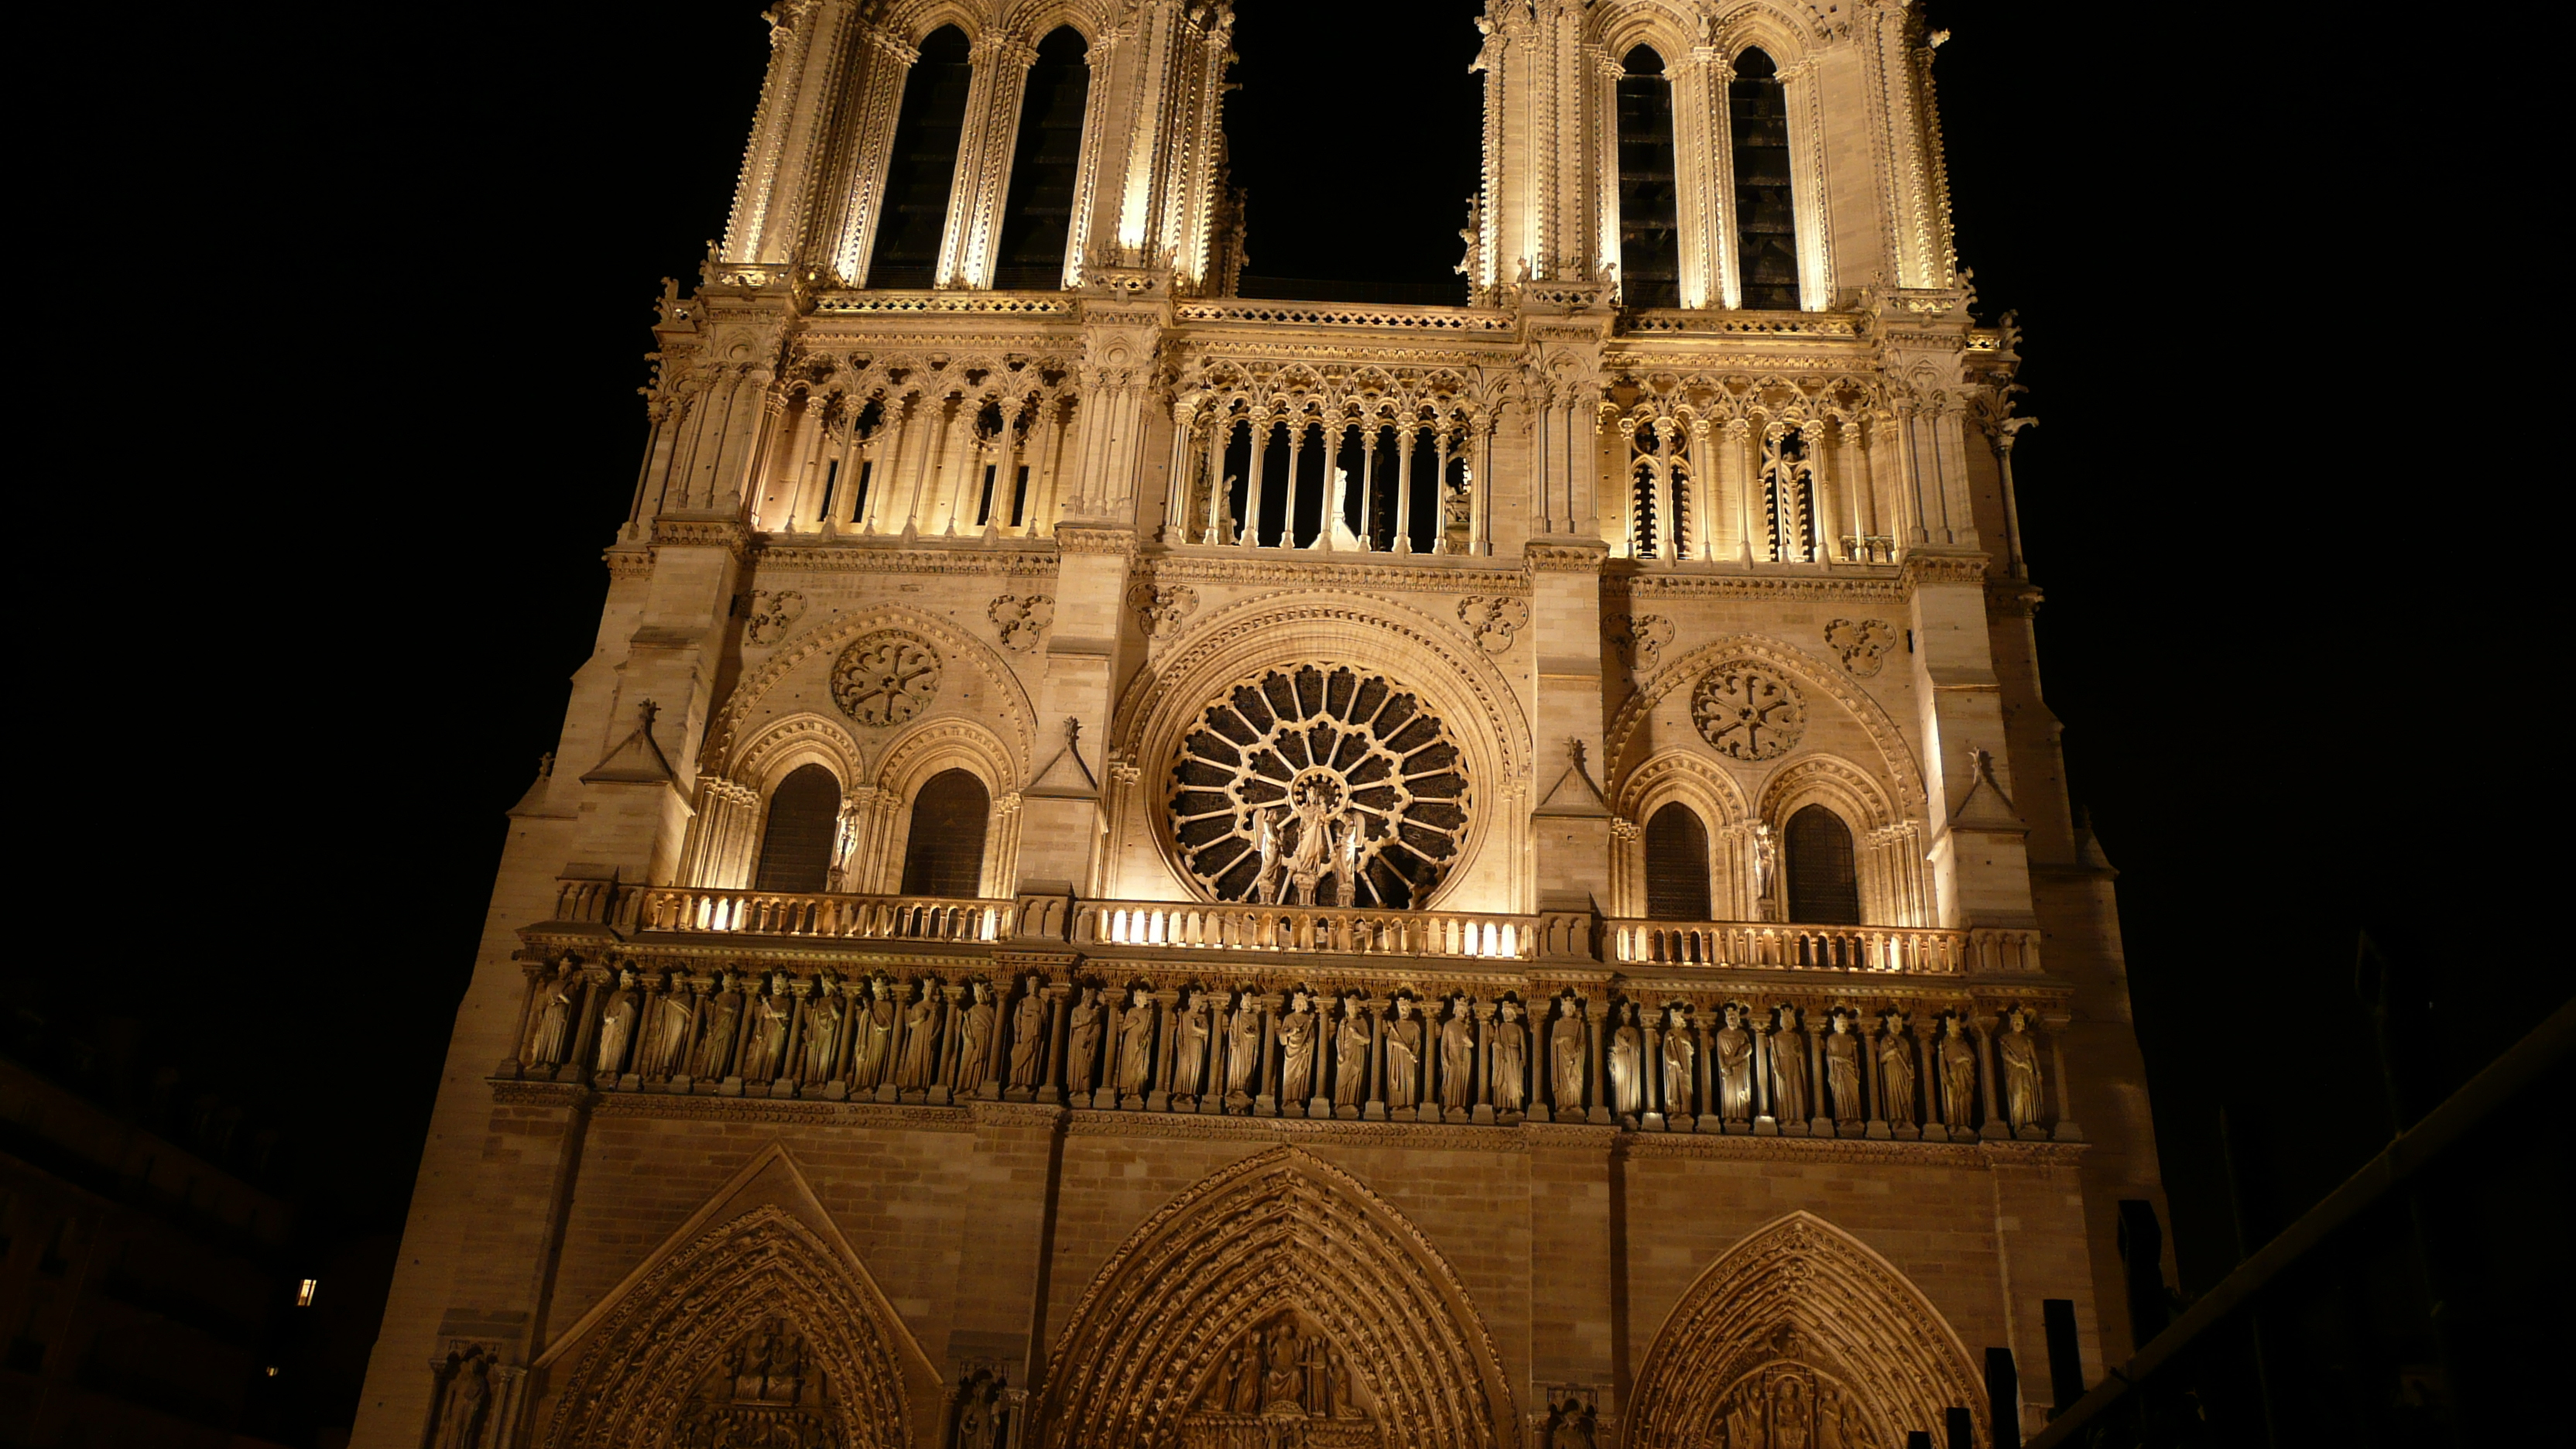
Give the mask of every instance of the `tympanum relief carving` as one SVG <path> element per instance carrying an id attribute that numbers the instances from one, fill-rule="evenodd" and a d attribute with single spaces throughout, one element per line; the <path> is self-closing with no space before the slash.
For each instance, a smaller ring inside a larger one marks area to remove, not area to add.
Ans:
<path id="1" fill-rule="evenodd" d="M 1806 706 L 1794 686 L 1781 677 L 1741 662 L 1712 667 L 1695 685 L 1690 704 L 1692 719 L 1703 738 L 1723 755 L 1750 762 L 1780 758 L 1796 745 L 1806 722 Z"/>
<path id="2" fill-rule="evenodd" d="M 1835 1378 L 1795 1359 L 1803 1344 L 1795 1328 L 1782 1328 L 1770 1346 L 1776 1358 L 1749 1366 L 1729 1365 L 1741 1374 L 1720 1398 L 1716 1423 L 1701 1442 L 1726 1449 L 1876 1449 L 1881 1444 L 1857 1398 Z"/>
<path id="3" fill-rule="evenodd" d="M 1379 1449 L 1386 1442 L 1373 1394 L 1343 1347 L 1306 1314 L 1288 1309 L 1246 1332 L 1214 1359 L 1182 1424 L 1182 1449 Z"/>
<path id="4" fill-rule="evenodd" d="M 1219 900 L 1349 906 L 1409 906 L 1425 898 L 1458 856 L 1469 822 L 1470 788 L 1460 768 L 1462 754 L 1446 725 L 1413 694 L 1384 678 L 1310 666 L 1263 672 L 1207 706 L 1200 725 L 1185 738 L 1172 772 L 1169 799 L 1183 867 Z"/>
<path id="5" fill-rule="evenodd" d="M 905 631 L 885 630 L 866 635 L 847 646 L 835 661 L 830 676 L 831 696 L 844 713 L 863 725 L 886 726 L 907 722 L 922 712 L 937 693 L 943 668 L 940 656 L 929 642 Z"/>
<path id="6" fill-rule="evenodd" d="M 722 1362 L 707 1372 L 681 1412 L 670 1439 L 671 1449 L 838 1449 L 842 1442 L 829 1409 L 825 1376 L 808 1351 L 803 1337 L 774 1317 L 763 1322 L 730 1348 Z"/>

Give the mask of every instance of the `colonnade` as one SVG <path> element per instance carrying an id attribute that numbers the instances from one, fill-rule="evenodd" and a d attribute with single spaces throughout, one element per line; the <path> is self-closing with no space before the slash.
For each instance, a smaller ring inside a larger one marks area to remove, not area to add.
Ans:
<path id="1" fill-rule="evenodd" d="M 964 534 L 992 529 L 1006 536 L 1048 536 L 1060 511 L 1075 402 L 1071 395 L 1046 389 L 1013 395 L 967 391 L 858 394 L 836 390 L 804 395 L 786 423 L 785 455 L 764 523 L 788 533 Z"/>

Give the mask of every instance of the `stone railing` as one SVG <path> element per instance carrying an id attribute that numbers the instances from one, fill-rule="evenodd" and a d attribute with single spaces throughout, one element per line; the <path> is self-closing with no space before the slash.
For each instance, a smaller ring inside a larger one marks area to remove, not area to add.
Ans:
<path id="1" fill-rule="evenodd" d="M 1960 930 L 1726 922 L 1677 922 L 1636 919 L 1616 919 L 1605 922 L 1604 937 L 1610 960 L 1623 966 L 1856 971 L 1926 975 L 2033 973 L 2039 972 L 2039 933 L 2034 930 L 1981 929 Z"/>
<path id="2" fill-rule="evenodd" d="M 932 313 L 1006 315 L 1071 318 L 1078 313 L 1078 298 L 1064 292 L 902 291 L 827 291 L 814 297 L 816 313 L 826 315 L 915 315 Z"/>
<path id="3" fill-rule="evenodd" d="M 1515 313 L 1477 308 L 1285 301 L 1227 298 L 1178 302 L 1174 309 L 1175 319 L 1188 324 L 1274 324 L 1374 328 L 1437 334 L 1511 333 L 1519 324 Z"/>
<path id="4" fill-rule="evenodd" d="M 1225 904 L 1081 901 L 1074 906 L 1075 945 L 1268 952 L 1293 952 L 1521 960 L 1538 955 L 1544 933 L 1541 918 L 1463 913 Z"/>
<path id="5" fill-rule="evenodd" d="M 1020 903 L 1015 900 L 800 893 L 661 887 L 634 891 L 630 927 L 636 931 L 764 935 L 852 940 L 986 942 L 1009 939 L 1019 931 Z"/>
<path id="6" fill-rule="evenodd" d="M 1856 318 L 1850 314 L 1716 310 L 1655 309 L 1637 312 L 1626 323 L 1633 333 L 1662 334 L 1704 334 L 1768 337 L 1850 339 L 1857 336 Z"/>

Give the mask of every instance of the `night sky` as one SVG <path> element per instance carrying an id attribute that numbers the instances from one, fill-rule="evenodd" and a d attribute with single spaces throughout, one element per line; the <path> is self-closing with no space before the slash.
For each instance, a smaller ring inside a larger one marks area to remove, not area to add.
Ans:
<path id="1" fill-rule="evenodd" d="M 41 408 L 14 419 L 47 467 L 12 471 L 37 525 L 12 576 L 27 653 L 20 796 L 49 826 L 20 869 L 40 894 L 15 991 L 82 1031 L 140 1018 L 148 1042 L 286 1130 L 323 1234 L 398 1228 L 451 1016 L 469 969 L 509 808 L 553 742 L 607 582 L 599 561 L 633 485 L 657 279 L 688 280 L 724 218 L 767 51 L 757 0 L 690 3 L 194 13 L 177 31 L 131 37 L 97 17 L 63 40 L 62 98 L 28 174 L 85 215 L 18 266 Z M 2114 865 L 2185 1283 L 2204 1288 L 2233 1262 L 2215 1114 L 2235 1109 L 2255 1235 L 2281 1225 L 2384 1143 L 2390 1130 L 2352 975 L 2356 930 L 2371 928 L 2432 1003 L 2417 1058 L 2434 1093 L 2507 1045 L 2570 991 L 2566 948 L 2532 928 L 2559 904 L 2535 886 L 2557 828 L 2556 765 L 2522 763 L 2565 734 L 2544 682 L 2563 673 L 2564 620 L 2510 594 L 2566 544 L 2525 507 L 2567 470 L 2534 446 L 2563 427 L 2479 410 L 2517 380 L 2484 349 L 2529 324 L 2514 287 L 2486 296 L 2477 278 L 2518 262 L 2467 232 L 2516 226 L 2544 193 L 2425 186 L 2428 173 L 2491 164 L 2426 115 L 2384 49 L 2330 57 L 2285 17 L 2252 67 L 2160 31 L 2137 6 L 1941 4 L 1938 78 L 1958 240 L 1987 318 L 2018 310 L 2034 429 L 2015 454 L 2049 704 L 2064 722 L 2071 784 Z M 1259 275 L 1448 283 L 1478 158 L 1473 0 L 1239 0 L 1232 147 Z"/>

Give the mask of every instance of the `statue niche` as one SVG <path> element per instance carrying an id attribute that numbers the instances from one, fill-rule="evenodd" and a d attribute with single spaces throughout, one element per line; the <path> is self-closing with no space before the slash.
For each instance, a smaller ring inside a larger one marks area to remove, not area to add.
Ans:
<path id="1" fill-rule="evenodd" d="M 670 1442 L 674 1449 L 841 1449 L 842 1443 L 829 1402 L 827 1382 L 801 1334 L 777 1317 L 762 1320 L 732 1346 L 702 1378 L 675 1422 Z"/>
<path id="2" fill-rule="evenodd" d="M 1279 1312 L 1251 1328 L 1215 1356 L 1182 1423 L 1181 1449 L 1381 1449 L 1387 1443 L 1374 1394 L 1344 1348 L 1312 1317 L 1294 1309 Z"/>

